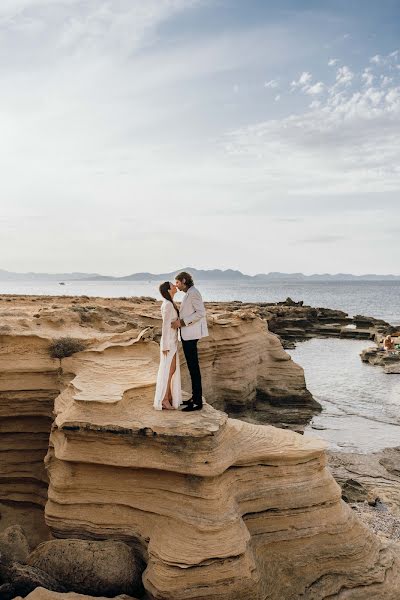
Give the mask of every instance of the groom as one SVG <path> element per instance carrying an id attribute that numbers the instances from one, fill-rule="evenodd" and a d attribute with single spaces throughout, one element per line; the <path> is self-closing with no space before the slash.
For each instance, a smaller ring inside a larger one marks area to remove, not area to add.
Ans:
<path id="1" fill-rule="evenodd" d="M 176 277 L 175 284 L 179 291 L 185 292 L 185 295 L 180 306 L 179 314 L 179 318 L 171 324 L 174 329 L 180 328 L 183 349 L 191 379 L 192 385 L 192 399 L 182 402 L 188 406 L 182 410 L 187 412 L 201 410 L 202 406 L 202 389 L 201 374 L 199 365 L 197 344 L 200 339 L 208 335 L 208 331 L 206 317 L 206 310 L 200 292 L 195 288 L 192 276 L 186 272 L 180 272 Z"/>

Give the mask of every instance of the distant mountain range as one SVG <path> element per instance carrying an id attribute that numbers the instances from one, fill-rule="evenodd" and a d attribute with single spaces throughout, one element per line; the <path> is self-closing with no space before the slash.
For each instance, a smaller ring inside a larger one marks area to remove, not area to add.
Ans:
<path id="1" fill-rule="evenodd" d="M 290 273 L 270 272 L 266 274 L 259 274 L 252 276 L 244 274 L 240 271 L 231 269 L 225 270 L 216 269 L 206 270 L 200 270 L 189 267 L 165 273 L 155 274 L 147 272 L 135 273 L 125 276 L 119 277 L 103 275 L 96 273 L 83 273 L 79 272 L 65 273 L 17 273 L 0 269 L 0 281 L 75 281 L 79 280 L 90 281 L 161 281 L 174 279 L 175 274 L 182 270 L 190 272 L 195 280 L 210 281 L 238 281 L 259 283 L 275 281 L 296 282 L 329 281 L 385 281 L 389 280 L 400 281 L 400 275 L 379 275 L 375 274 L 355 275 L 343 273 L 333 274 L 326 273 L 322 274 L 305 275 L 301 273 Z"/>

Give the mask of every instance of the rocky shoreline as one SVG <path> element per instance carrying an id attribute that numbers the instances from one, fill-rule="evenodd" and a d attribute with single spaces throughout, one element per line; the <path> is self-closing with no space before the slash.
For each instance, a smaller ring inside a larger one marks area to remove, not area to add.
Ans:
<path id="1" fill-rule="evenodd" d="M 395 328 L 383 320 L 361 315 L 349 317 L 347 313 L 339 310 L 305 305 L 302 301 L 296 302 L 288 297 L 285 301 L 274 303 L 248 303 L 240 302 L 224 303 L 231 311 L 240 310 L 251 310 L 260 318 L 267 322 L 269 331 L 277 334 L 285 348 L 294 348 L 296 342 L 303 341 L 317 337 L 330 337 L 346 339 L 357 339 L 374 340 L 378 337 L 392 332 Z M 219 306 L 223 303 L 209 303 L 210 306 Z"/>
<path id="2" fill-rule="evenodd" d="M 319 408 L 306 387 L 303 371 L 284 350 L 279 337 L 269 330 L 271 320 L 279 330 L 293 332 L 269 304 L 208 303 L 210 337 L 199 345 L 207 404 L 200 414 L 160 413 L 151 409 L 159 354 L 160 317 L 158 303 L 148 298 L 111 299 L 80 297 L 0 296 L 0 533 L 0 592 L 5 600 L 20 595 L 36 600 L 65 599 L 64 592 L 94 596 L 119 596 L 166 600 L 235 600 L 287 600 L 341 598 L 344 589 L 348 599 L 397 599 L 400 588 L 400 546 L 394 544 L 396 533 L 383 537 L 364 525 L 350 506 L 341 500 L 342 491 L 329 470 L 324 442 L 295 433 Z M 394 512 L 398 502 L 397 450 L 374 457 L 376 470 L 367 481 L 371 465 L 341 461 L 330 455 L 330 467 L 345 492 L 357 487 L 361 498 L 372 503 L 374 494 Z M 75 351 L 55 359 L 51 349 L 54 341 L 67 335 L 75 342 Z M 120 557 L 112 574 L 103 566 L 111 556 Z M 309 317 L 302 330 L 310 336 Z M 188 378 L 184 368 L 183 387 L 188 390 Z M 22 524 L 25 534 L 11 522 Z M 91 563 L 86 556 L 99 557 Z"/>
<path id="3" fill-rule="evenodd" d="M 362 351 L 360 356 L 362 361 L 371 365 L 383 367 L 384 372 L 388 374 L 400 374 L 400 351 L 392 352 L 392 353 L 383 351 L 378 344 L 372 347 L 369 347 Z"/>

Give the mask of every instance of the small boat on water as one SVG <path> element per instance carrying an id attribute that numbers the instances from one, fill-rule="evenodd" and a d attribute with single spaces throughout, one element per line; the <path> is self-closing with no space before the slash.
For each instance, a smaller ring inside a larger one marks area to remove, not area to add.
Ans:
<path id="1" fill-rule="evenodd" d="M 65 285 L 65 282 L 59 282 L 59 285 Z"/>

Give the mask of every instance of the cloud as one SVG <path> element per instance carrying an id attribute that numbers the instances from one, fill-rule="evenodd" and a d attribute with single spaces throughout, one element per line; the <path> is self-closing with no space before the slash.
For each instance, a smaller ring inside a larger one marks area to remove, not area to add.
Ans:
<path id="1" fill-rule="evenodd" d="M 257 123 L 235 131 L 225 137 L 227 155 L 231 161 L 240 155 L 242 163 L 241 174 L 246 174 L 249 179 L 264 184 L 271 193 L 283 193 L 308 196 L 312 195 L 345 194 L 400 191 L 400 148 L 398 141 L 400 134 L 400 82 L 383 78 L 376 85 L 368 78 L 362 76 L 370 71 L 362 70 L 357 74 L 344 65 L 337 70 L 335 82 L 310 85 L 311 76 L 307 70 L 292 86 L 301 92 L 310 93 L 311 88 L 318 85 L 318 100 L 314 100 L 307 111 Z"/>
<path id="2" fill-rule="evenodd" d="M 291 90 L 294 91 L 299 88 L 303 92 L 310 95 L 318 95 L 324 91 L 325 85 L 320 81 L 316 82 L 315 84 L 311 84 L 312 79 L 312 75 L 307 71 L 303 71 L 298 80 L 293 80 L 291 84 Z"/>
<path id="3" fill-rule="evenodd" d="M 342 66 L 344 67 L 339 67 L 336 74 L 336 85 L 339 86 L 344 86 L 348 85 L 352 82 L 354 75 L 352 72 L 347 66 Z"/>
<path id="4" fill-rule="evenodd" d="M 325 86 L 322 82 L 318 82 L 313 85 L 305 88 L 306 93 L 310 95 L 317 95 L 321 94 L 324 90 Z"/>
<path id="5" fill-rule="evenodd" d="M 370 58 L 370 62 L 377 65 L 382 64 L 382 57 L 379 55 L 374 55 L 374 56 Z"/>
<path id="6" fill-rule="evenodd" d="M 7 266 L 29 270 L 100 270 L 124 273 L 139 270 L 167 271 L 185 251 L 186 262 L 215 266 L 215 257 L 227 266 L 264 270 L 265 258 L 290 240 L 340 232 L 352 209 L 357 209 L 350 226 L 354 232 L 369 227 L 373 236 L 377 222 L 376 214 L 366 210 L 379 206 L 398 214 L 399 171 L 398 54 L 380 52 L 378 64 L 367 60 L 379 47 L 367 53 L 365 72 L 371 75 L 363 79 L 356 42 L 344 43 L 342 32 L 350 28 L 350 21 L 327 19 L 326 11 L 287 11 L 283 20 L 272 14 L 260 21 L 250 7 L 246 20 L 220 19 L 228 3 L 200 0 L 3 0 L 0 4 L 0 43 L 2 79 L 0 102 L 0 158 L 2 165 L 2 209 L 0 253 Z M 294 252 L 279 252 L 279 270 L 301 270 L 311 253 L 307 241 Z M 331 244 L 322 242 L 314 257 L 330 271 L 336 268 Z M 369 240 L 358 252 L 346 246 L 355 262 L 379 256 Z M 288 219 L 269 228 L 269 220 L 286 214 Z M 324 42 L 331 40 L 335 49 L 324 50 Z M 394 252 L 379 259 L 395 261 Z M 251 231 L 251 245 L 242 232 Z M 349 65 L 337 75 L 338 67 L 345 63 Z"/>
<path id="7" fill-rule="evenodd" d="M 335 244 L 342 241 L 346 240 L 347 236 L 342 235 L 322 234 L 320 235 L 314 235 L 301 239 L 297 240 L 292 243 L 296 244 Z"/>
<path id="8" fill-rule="evenodd" d="M 370 58 L 370 63 L 376 66 L 384 66 L 390 68 L 397 66 L 397 62 L 399 58 L 400 51 L 397 49 L 385 55 L 376 54 Z"/>
<path id="9" fill-rule="evenodd" d="M 274 221 L 284 223 L 298 223 L 303 221 L 303 218 L 299 217 L 278 217 L 274 218 Z"/>
<path id="10" fill-rule="evenodd" d="M 279 84 L 277 80 L 272 79 L 264 83 L 264 87 L 274 89 L 279 87 Z"/>
<path id="11" fill-rule="evenodd" d="M 393 78 L 385 75 L 381 75 L 381 84 L 382 86 L 386 86 L 393 82 Z"/>
<path id="12" fill-rule="evenodd" d="M 292 89 L 299 88 L 303 88 L 303 87 L 308 85 L 312 79 L 312 76 L 310 72 L 304 71 L 300 75 L 298 80 L 293 80 L 291 84 Z"/>
<path id="13" fill-rule="evenodd" d="M 361 75 L 361 79 L 363 80 L 365 85 L 370 86 L 372 85 L 374 80 L 374 76 L 370 68 L 366 68 Z"/>

